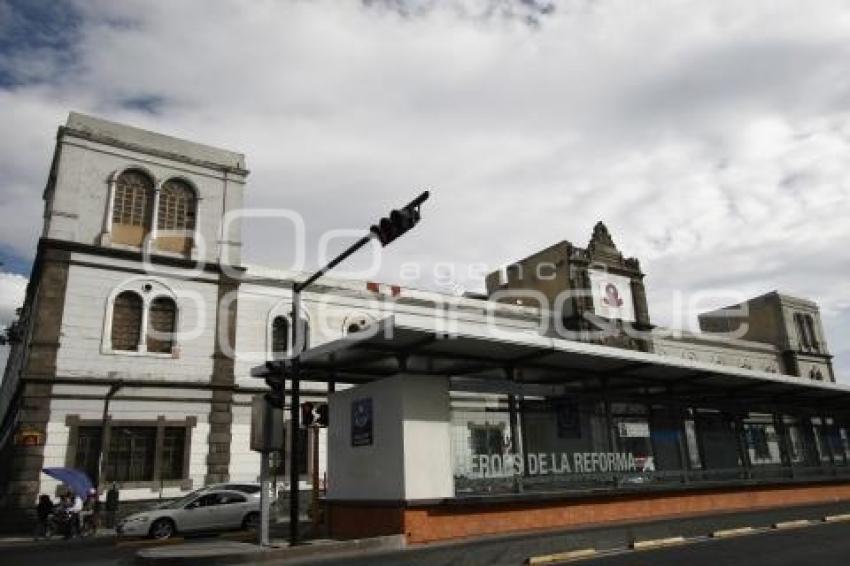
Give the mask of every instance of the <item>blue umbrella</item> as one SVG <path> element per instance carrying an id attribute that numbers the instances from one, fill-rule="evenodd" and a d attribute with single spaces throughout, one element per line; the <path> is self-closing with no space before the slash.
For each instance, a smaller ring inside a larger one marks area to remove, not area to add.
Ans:
<path id="1" fill-rule="evenodd" d="M 93 488 L 92 482 L 84 472 L 75 469 L 58 467 L 56 468 L 43 468 L 43 473 L 67 485 L 78 496 L 82 499 L 85 499 Z"/>

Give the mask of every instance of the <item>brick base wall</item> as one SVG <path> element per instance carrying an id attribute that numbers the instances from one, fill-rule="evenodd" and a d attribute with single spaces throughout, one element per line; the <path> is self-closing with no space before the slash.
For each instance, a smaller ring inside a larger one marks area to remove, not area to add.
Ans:
<path id="1" fill-rule="evenodd" d="M 752 487 L 732 489 L 718 489 L 659 494 L 612 495 L 571 500 L 461 504 L 440 504 L 410 507 L 329 502 L 329 525 L 331 537 L 354 538 L 404 533 L 410 543 L 422 543 L 448 539 L 514 532 L 585 526 L 610 522 L 646 520 L 683 516 L 850 500 L 850 483 L 809 486 Z"/>

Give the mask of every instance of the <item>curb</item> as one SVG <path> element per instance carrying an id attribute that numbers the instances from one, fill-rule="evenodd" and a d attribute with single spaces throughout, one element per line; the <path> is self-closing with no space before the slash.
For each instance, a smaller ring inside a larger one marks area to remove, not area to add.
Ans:
<path id="1" fill-rule="evenodd" d="M 756 532 L 755 528 L 749 526 L 740 528 L 728 529 L 715 531 L 710 534 L 711 538 L 727 538 L 731 537 L 744 535 L 748 534 L 752 534 Z"/>
<path id="2" fill-rule="evenodd" d="M 566 562 L 590 558 L 596 555 L 597 551 L 593 548 L 582 549 L 532 557 L 528 558 L 527 563 L 530 566 L 537 566 L 559 562 Z"/>
<path id="3" fill-rule="evenodd" d="M 722 539 L 764 533 L 777 530 L 782 530 L 815 526 L 819 524 L 843 522 L 850 522 L 850 513 L 823 516 L 821 519 L 802 519 L 777 522 L 769 526 L 758 527 L 748 526 L 716 530 L 704 536 L 687 537 L 679 536 L 634 541 L 627 547 L 616 549 L 607 550 L 601 553 L 596 548 L 589 548 L 529 557 L 525 562 L 528 566 L 542 566 L 550 564 L 577 561 L 592 558 L 603 555 L 617 555 L 672 546 L 692 543 L 708 539 Z"/>
<path id="4" fill-rule="evenodd" d="M 646 550 L 685 543 L 686 541 L 685 537 L 681 536 L 677 536 L 673 537 L 669 537 L 656 539 L 652 539 L 640 541 L 636 541 L 632 543 L 631 548 L 634 550 Z"/>
<path id="5" fill-rule="evenodd" d="M 798 528 L 812 525 L 814 521 L 804 519 L 802 520 L 798 520 L 786 521 L 773 524 L 773 529 L 781 529 Z"/>

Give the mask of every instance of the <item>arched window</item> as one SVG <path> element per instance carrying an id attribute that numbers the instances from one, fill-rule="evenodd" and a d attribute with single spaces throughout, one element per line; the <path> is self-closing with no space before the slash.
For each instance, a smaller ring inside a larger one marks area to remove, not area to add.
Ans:
<path id="1" fill-rule="evenodd" d="M 290 318 L 285 316 L 277 316 L 272 320 L 271 337 L 271 353 L 273 359 L 278 359 L 285 358 L 290 352 L 291 347 L 290 322 Z M 301 329 L 299 336 L 303 350 L 309 346 L 309 333 L 310 331 L 308 322 L 302 318 L 300 319 Z"/>
<path id="2" fill-rule="evenodd" d="M 157 247 L 161 250 L 188 254 L 192 245 L 192 233 L 195 228 L 196 199 L 194 190 L 184 181 L 177 179 L 170 179 L 164 183 L 160 191 L 159 199 L 157 227 L 159 234 L 157 238 Z M 167 232 L 176 232 L 171 235 Z"/>
<path id="3" fill-rule="evenodd" d="M 155 353 L 171 353 L 173 348 L 173 337 L 176 327 L 177 306 L 174 300 L 168 297 L 157 297 L 151 303 L 149 312 L 147 333 L 147 351 Z"/>
<path id="4" fill-rule="evenodd" d="M 807 313 L 804 318 L 806 330 L 809 336 L 809 342 L 811 346 L 814 351 L 819 351 L 819 345 L 816 334 L 814 326 L 813 317 Z"/>
<path id="5" fill-rule="evenodd" d="M 112 220 L 112 241 L 116 243 L 141 246 L 150 229 L 154 183 L 146 174 L 137 170 L 128 170 L 121 173 L 116 182 L 114 196 Z"/>
<path id="6" fill-rule="evenodd" d="M 129 291 L 124 291 L 115 298 L 113 305 L 112 317 L 111 340 L 113 350 L 136 351 L 139 345 L 141 334 L 143 303 L 142 298 L 136 293 Z"/>
<path id="7" fill-rule="evenodd" d="M 794 316 L 798 337 L 800 341 L 800 345 L 802 350 L 809 350 L 810 348 L 809 336 L 806 328 L 803 316 L 799 313 L 795 313 Z"/>
<path id="8" fill-rule="evenodd" d="M 289 319 L 283 316 L 278 316 L 274 318 L 272 325 L 272 353 L 274 360 L 285 357 L 289 349 Z"/>

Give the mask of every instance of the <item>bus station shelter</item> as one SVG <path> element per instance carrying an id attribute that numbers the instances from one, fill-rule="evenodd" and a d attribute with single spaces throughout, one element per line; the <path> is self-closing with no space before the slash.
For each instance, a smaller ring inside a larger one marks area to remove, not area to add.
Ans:
<path id="1" fill-rule="evenodd" d="M 466 325 L 451 334 L 435 327 L 399 324 L 391 317 L 370 328 L 307 351 L 302 356 L 304 379 L 348 384 L 329 395 L 327 516 L 332 537 L 359 537 L 404 533 L 412 543 L 468 536 L 718 512 L 850 499 L 850 387 L 741 368 L 729 367 L 479 325 Z"/>

